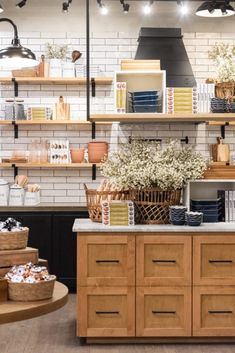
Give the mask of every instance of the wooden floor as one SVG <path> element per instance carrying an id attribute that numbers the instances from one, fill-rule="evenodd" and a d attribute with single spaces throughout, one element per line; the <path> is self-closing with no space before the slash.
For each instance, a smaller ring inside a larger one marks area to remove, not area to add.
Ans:
<path id="1" fill-rule="evenodd" d="M 144 345 L 91 345 L 81 346 L 79 340 L 75 335 L 75 315 L 76 317 L 75 305 L 76 295 L 70 295 L 68 304 L 62 309 L 50 314 L 38 318 L 11 324 L 0 325 L 0 353 L 71 353 L 75 352 L 82 353 L 235 353 L 235 344 L 158 344 L 152 345 L 148 344 Z"/>

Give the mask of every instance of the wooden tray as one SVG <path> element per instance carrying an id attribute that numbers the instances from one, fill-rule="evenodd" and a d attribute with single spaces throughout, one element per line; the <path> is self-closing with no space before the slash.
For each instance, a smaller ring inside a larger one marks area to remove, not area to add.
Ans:
<path id="1" fill-rule="evenodd" d="M 13 265 L 17 265 L 24 264 L 28 262 L 33 262 L 31 263 L 37 264 L 38 262 L 38 250 L 33 248 L 27 247 L 28 248 L 17 250 L 1 250 L 0 253 L 0 277 L 4 276 L 9 270 Z"/>

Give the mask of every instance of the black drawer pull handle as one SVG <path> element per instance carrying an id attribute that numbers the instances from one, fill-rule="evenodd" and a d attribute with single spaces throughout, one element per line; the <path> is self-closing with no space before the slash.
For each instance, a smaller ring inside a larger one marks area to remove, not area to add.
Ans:
<path id="1" fill-rule="evenodd" d="M 153 310 L 152 313 L 155 314 L 176 314 L 176 311 L 161 311 Z"/>
<path id="2" fill-rule="evenodd" d="M 120 261 L 118 260 L 96 260 L 96 263 L 120 263 Z"/>
<path id="3" fill-rule="evenodd" d="M 96 314 L 99 315 L 104 315 L 102 314 L 106 315 L 107 314 L 108 315 L 113 314 L 117 314 L 115 315 L 119 314 L 119 311 L 96 311 Z"/>
<path id="4" fill-rule="evenodd" d="M 155 263 L 176 263 L 176 260 L 163 260 L 153 259 L 152 262 Z"/>
<path id="5" fill-rule="evenodd" d="M 234 312 L 230 310 L 209 310 L 208 313 L 211 314 L 231 314 Z"/>
<path id="6" fill-rule="evenodd" d="M 209 263 L 233 263 L 233 261 L 231 260 L 209 260 Z"/>

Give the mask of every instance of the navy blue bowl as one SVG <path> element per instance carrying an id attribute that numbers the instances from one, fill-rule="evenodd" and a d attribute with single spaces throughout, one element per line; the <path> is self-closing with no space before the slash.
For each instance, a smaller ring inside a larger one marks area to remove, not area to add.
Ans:
<path id="1" fill-rule="evenodd" d="M 155 105 L 134 105 L 133 107 L 133 111 L 136 113 L 145 113 L 143 112 L 149 113 L 156 112 L 160 112 L 161 108 L 159 105 L 159 107 Z"/>
<path id="2" fill-rule="evenodd" d="M 201 225 L 201 221 L 195 221 L 197 222 L 192 221 L 188 221 L 187 224 L 189 226 L 200 226 Z"/>

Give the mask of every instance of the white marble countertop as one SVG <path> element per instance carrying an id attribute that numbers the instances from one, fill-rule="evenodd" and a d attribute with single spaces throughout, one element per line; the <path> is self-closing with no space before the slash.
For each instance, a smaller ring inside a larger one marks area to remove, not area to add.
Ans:
<path id="1" fill-rule="evenodd" d="M 235 232 L 235 223 L 226 223 L 222 222 L 218 223 L 203 223 L 200 227 L 182 226 L 175 226 L 170 224 L 164 225 L 147 225 L 123 226 L 106 226 L 100 223 L 93 222 L 89 219 L 75 219 L 73 227 L 73 232 L 98 232 L 96 233 L 103 232 L 127 232 L 131 233 L 135 232 L 136 233 L 140 232 L 140 233 L 144 232 L 148 233 L 155 232 L 185 232 L 189 233 L 200 232 Z"/>

